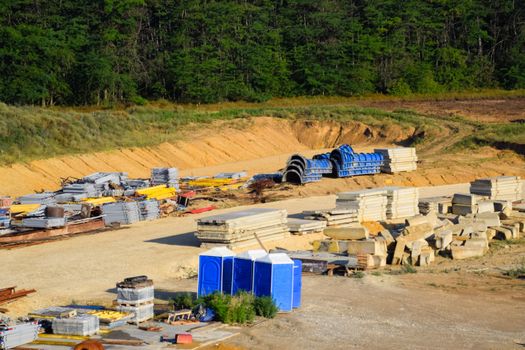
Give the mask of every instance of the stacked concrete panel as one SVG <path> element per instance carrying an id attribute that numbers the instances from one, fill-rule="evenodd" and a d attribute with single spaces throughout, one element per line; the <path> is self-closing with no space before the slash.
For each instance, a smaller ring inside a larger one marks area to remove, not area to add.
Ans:
<path id="1" fill-rule="evenodd" d="M 363 190 L 350 192 L 342 192 L 337 194 L 336 205 L 339 208 L 352 209 L 357 210 L 359 221 L 383 221 L 387 219 L 386 210 L 388 201 L 387 196 L 387 191 L 383 189 L 371 189 L 367 190 Z"/>
<path id="2" fill-rule="evenodd" d="M 500 200 L 517 201 L 523 198 L 521 178 L 518 176 L 499 176 L 497 177 L 478 179 L 472 182 L 470 186 L 470 193 L 488 197 L 494 200 Z"/>
<path id="3" fill-rule="evenodd" d="M 197 220 L 197 231 L 196 236 L 201 242 L 203 247 L 226 246 L 230 248 L 234 248 L 254 245 L 258 244 L 258 240 L 263 242 L 283 239 L 289 236 L 289 230 L 287 224 L 287 214 L 286 210 L 263 208 L 253 208 L 235 212 L 202 218 Z"/>
<path id="4" fill-rule="evenodd" d="M 401 147 L 394 148 L 387 148 L 375 149 L 374 151 L 383 155 L 384 161 L 380 171 L 390 173 L 404 172 L 409 171 L 413 171 L 417 169 L 417 157 L 415 148 Z"/>
<path id="5" fill-rule="evenodd" d="M 443 197 L 432 197 L 424 198 L 420 199 L 418 205 L 420 213 L 425 215 L 432 212 L 435 213 L 447 214 L 452 206 L 452 197 L 441 196 Z"/>
<path id="6" fill-rule="evenodd" d="M 394 219 L 410 217 L 419 214 L 419 210 L 418 206 L 419 200 L 419 193 L 418 188 L 412 187 L 387 187 L 383 188 L 387 191 L 387 207 L 386 214 L 388 219 Z"/>
<path id="7" fill-rule="evenodd" d="M 317 232 L 322 232 L 327 226 L 325 221 L 313 220 L 300 219 L 294 218 L 287 218 L 287 224 L 291 234 L 299 235 Z"/>
<path id="8" fill-rule="evenodd" d="M 344 227 L 352 225 L 358 222 L 358 211 L 354 209 L 335 208 L 335 209 L 318 210 L 308 211 L 303 211 L 304 219 L 311 220 L 316 220 L 325 221 L 327 227 Z"/>

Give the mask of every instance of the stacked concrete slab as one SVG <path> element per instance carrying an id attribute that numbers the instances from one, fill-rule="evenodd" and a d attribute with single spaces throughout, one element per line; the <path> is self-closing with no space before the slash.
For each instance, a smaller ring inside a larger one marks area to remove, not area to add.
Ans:
<path id="1" fill-rule="evenodd" d="M 478 202 L 483 198 L 477 195 L 469 194 L 465 194 L 455 193 L 452 199 L 452 213 L 456 215 L 461 215 L 474 214 L 478 213 Z"/>
<path id="2" fill-rule="evenodd" d="M 304 219 L 311 220 L 317 220 L 326 222 L 326 227 L 344 227 L 352 225 L 358 222 L 358 211 L 355 209 L 336 208 L 334 209 L 316 210 L 303 212 Z"/>
<path id="3" fill-rule="evenodd" d="M 517 201 L 523 199 L 521 178 L 518 176 L 499 176 L 490 178 L 478 179 L 472 182 L 470 186 L 470 193 L 488 197 L 489 199 L 500 200 Z"/>
<path id="4" fill-rule="evenodd" d="M 145 276 L 137 276 L 124 279 L 125 280 L 117 283 L 117 311 L 127 313 L 133 314 L 133 317 L 127 322 L 137 324 L 152 319 L 154 315 L 154 288 L 153 281 Z"/>
<path id="5" fill-rule="evenodd" d="M 353 209 L 357 210 L 359 221 L 383 221 L 387 219 L 386 210 L 388 201 L 387 198 L 387 191 L 383 189 L 370 189 L 368 190 L 364 190 L 349 192 L 342 192 L 337 194 L 336 204 L 337 208 Z"/>
<path id="6" fill-rule="evenodd" d="M 415 187 L 396 187 L 384 187 L 383 189 L 387 191 L 387 205 L 386 214 L 388 219 L 396 219 L 409 217 L 417 215 L 419 211 L 418 205 L 419 201 L 419 190 Z"/>
<path id="7" fill-rule="evenodd" d="M 445 196 L 441 196 L 439 197 L 432 197 L 424 198 L 420 199 L 418 205 L 419 209 L 419 213 L 424 215 L 428 214 L 432 212 L 434 213 L 447 214 L 452 206 L 452 198 Z"/>
<path id="8" fill-rule="evenodd" d="M 417 157 L 415 148 L 403 147 L 397 147 L 395 148 L 387 148 L 375 149 L 374 152 L 382 154 L 384 158 L 384 161 L 380 171 L 390 173 L 413 171 L 417 169 Z"/>
<path id="9" fill-rule="evenodd" d="M 230 248 L 235 248 L 248 246 L 258 244 L 258 240 L 263 241 L 271 241 L 283 239 L 289 236 L 289 230 L 287 224 L 287 210 L 263 208 L 253 208 L 234 212 L 197 219 L 197 229 L 196 236 L 201 242 L 201 247 L 226 246 Z"/>
<path id="10" fill-rule="evenodd" d="M 315 220 L 311 220 L 292 218 L 287 218 L 287 224 L 291 234 L 297 235 L 301 235 L 306 234 L 317 232 L 322 232 L 326 227 L 326 221 Z"/>

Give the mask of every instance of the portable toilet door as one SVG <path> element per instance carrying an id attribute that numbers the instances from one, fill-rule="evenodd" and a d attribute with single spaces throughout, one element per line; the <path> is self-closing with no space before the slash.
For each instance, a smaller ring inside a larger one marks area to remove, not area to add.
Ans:
<path id="1" fill-rule="evenodd" d="M 274 254 L 269 254 L 264 257 L 256 259 L 254 271 L 254 294 L 257 296 L 270 296 L 275 302 L 280 311 L 292 311 L 293 305 L 293 289 L 294 263 L 285 253 L 276 253 Z"/>
<path id="2" fill-rule="evenodd" d="M 302 262 L 301 260 L 297 260 L 293 260 L 294 265 L 294 269 L 293 288 L 293 308 L 299 308 L 301 304 L 301 300 L 302 280 Z"/>
<path id="3" fill-rule="evenodd" d="M 229 294 L 231 290 L 232 278 L 233 258 L 236 254 L 226 247 L 216 247 L 199 255 L 198 291 L 198 296 L 202 296 L 210 294 L 216 291 L 223 293 L 225 291 Z"/>
<path id="4" fill-rule="evenodd" d="M 266 251 L 262 249 L 255 250 L 249 250 L 234 257 L 233 268 L 233 278 L 231 294 L 233 295 L 242 290 L 248 292 L 253 293 L 253 284 L 254 270 L 255 260 L 259 258 L 263 257 L 267 255 Z"/>

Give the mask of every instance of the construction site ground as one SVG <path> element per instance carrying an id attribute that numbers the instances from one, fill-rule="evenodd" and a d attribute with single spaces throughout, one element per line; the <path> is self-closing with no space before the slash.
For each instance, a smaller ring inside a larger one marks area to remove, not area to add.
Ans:
<path id="1" fill-rule="evenodd" d="M 506 277 L 504 272 L 525 262 L 525 243 L 521 240 L 512 244 L 495 246 L 484 258 L 456 261 L 440 258 L 431 267 L 418 269 L 417 273 L 396 274 L 399 268 L 367 272 L 365 278 L 314 276 L 305 276 L 303 288 L 303 308 L 251 328 L 240 329 L 238 336 L 229 340 L 227 346 L 232 344 L 248 349 L 265 349 L 272 347 L 295 349 L 307 348 L 313 344 L 324 349 L 360 347 L 381 348 L 425 348 L 439 346 L 450 348 L 516 348 L 525 341 L 523 314 L 525 310 L 525 281 Z M 17 285 L 21 288 L 35 288 L 38 292 L 7 306 L 10 315 L 17 316 L 42 307 L 79 303 L 110 305 L 114 297 L 114 283 L 126 276 L 145 274 L 154 279 L 158 298 L 166 300 L 176 292 L 195 291 L 198 253 L 203 251 L 193 233 L 196 227 L 194 219 L 205 214 L 168 218 L 152 222 L 143 222 L 122 229 L 91 235 L 85 235 L 39 245 L 0 251 L 0 264 L 12 268 L 0 277 L 0 285 Z M 335 195 L 292 199 L 257 205 L 287 209 L 291 215 L 305 210 L 334 207 Z M 320 238 L 321 234 L 292 237 L 273 244 L 266 244 L 268 249 L 277 246 L 289 249 L 308 249 L 312 240 Z M 421 196 L 445 195 L 468 190 L 468 183 L 435 187 L 421 188 Z M 231 211 L 236 208 L 217 210 L 216 213 Z"/>

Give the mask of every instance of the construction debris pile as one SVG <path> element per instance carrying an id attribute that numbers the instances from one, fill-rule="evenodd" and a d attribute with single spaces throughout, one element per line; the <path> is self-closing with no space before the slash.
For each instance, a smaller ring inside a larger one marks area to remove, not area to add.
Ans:
<path id="1" fill-rule="evenodd" d="M 389 173 L 393 174 L 393 173 L 414 171 L 417 170 L 417 163 L 418 159 L 417 157 L 415 148 L 405 147 L 399 147 L 395 148 L 386 148 L 376 149 L 373 151 L 382 155 L 384 159 L 383 163 L 381 167 L 381 172 Z"/>
<path id="2" fill-rule="evenodd" d="M 237 248 L 257 244 L 258 241 L 263 242 L 283 239 L 289 236 L 289 230 L 287 224 L 287 214 L 286 210 L 262 208 L 255 208 L 224 214 L 197 219 L 197 229 L 196 236 L 201 242 L 201 247 L 226 246 L 230 248 Z"/>
<path id="3" fill-rule="evenodd" d="M 488 198 L 494 200 L 499 200 L 516 201 L 522 198 L 522 189 L 520 177 L 514 176 L 498 176 L 500 177 L 478 179 L 471 183 L 470 189 L 470 193 L 488 197 Z"/>

